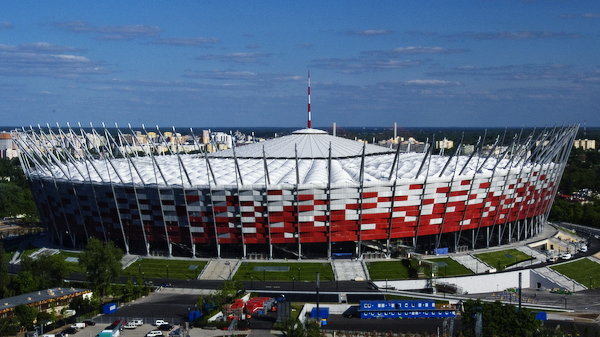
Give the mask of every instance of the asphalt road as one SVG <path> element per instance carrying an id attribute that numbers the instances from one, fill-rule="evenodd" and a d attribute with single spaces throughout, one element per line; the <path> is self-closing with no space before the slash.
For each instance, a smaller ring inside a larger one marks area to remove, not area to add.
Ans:
<path id="1" fill-rule="evenodd" d="M 327 325 L 322 329 L 355 331 L 380 331 L 401 332 L 405 333 L 410 332 L 422 332 L 435 333 L 439 330 L 441 334 L 444 330 L 444 319 L 434 318 L 395 319 L 362 319 L 354 317 L 350 318 L 346 318 L 341 315 L 330 315 L 327 321 Z M 457 331 L 459 320 L 455 319 L 455 331 Z"/>

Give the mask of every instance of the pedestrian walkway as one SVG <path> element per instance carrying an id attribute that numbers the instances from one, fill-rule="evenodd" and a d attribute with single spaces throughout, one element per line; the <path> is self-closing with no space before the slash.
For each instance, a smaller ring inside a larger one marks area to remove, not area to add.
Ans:
<path id="1" fill-rule="evenodd" d="M 238 269 L 241 262 L 240 260 L 232 259 L 214 259 L 210 260 L 197 279 L 202 280 L 230 280 Z"/>
<path id="2" fill-rule="evenodd" d="M 469 269 L 476 274 L 481 273 L 485 273 L 489 271 L 493 268 L 488 265 L 471 254 L 466 254 L 462 255 L 456 255 L 449 257 Z"/>
<path id="3" fill-rule="evenodd" d="M 600 264 L 600 259 L 595 256 L 588 256 L 587 258 L 592 261 Z"/>
<path id="4" fill-rule="evenodd" d="M 362 280 L 367 280 L 368 278 L 362 261 L 356 260 L 342 259 L 337 260 L 333 260 L 332 265 L 336 281 Z"/>
<path id="5" fill-rule="evenodd" d="M 560 287 L 566 290 L 574 292 L 584 290 L 588 289 L 587 288 L 573 279 L 569 278 L 553 269 L 548 267 L 541 267 L 543 268 L 532 269 L 532 272 L 536 273 L 541 276 L 556 284 Z"/>

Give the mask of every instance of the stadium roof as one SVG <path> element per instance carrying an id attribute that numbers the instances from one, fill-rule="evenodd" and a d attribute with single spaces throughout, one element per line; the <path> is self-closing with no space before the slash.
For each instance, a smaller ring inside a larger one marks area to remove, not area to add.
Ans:
<path id="1" fill-rule="evenodd" d="M 232 149 L 209 154 L 156 155 L 152 156 L 93 160 L 81 160 L 35 168 L 32 174 L 57 179 L 84 182 L 173 186 L 239 185 L 284 185 L 291 184 L 310 185 L 341 184 L 358 184 L 361 180 L 362 155 L 363 147 L 365 152 L 363 181 L 367 183 L 383 182 L 393 178 L 411 180 L 428 176 L 430 180 L 445 179 L 462 171 L 463 175 L 471 175 L 477 171 L 483 175 L 490 174 L 494 168 L 498 171 L 515 168 L 517 162 L 502 158 L 499 164 L 494 158 L 455 156 L 448 162 L 449 156 L 432 155 L 427 157 L 425 153 L 400 153 L 394 166 L 395 150 L 329 135 L 324 131 L 313 129 L 302 129 L 289 135 L 236 148 L 235 158 Z M 329 148 L 332 152 L 331 171 L 329 167 Z"/>
<path id="2" fill-rule="evenodd" d="M 239 158 L 263 158 L 263 148 L 265 158 L 276 158 L 287 159 L 296 158 L 296 151 L 298 158 L 307 159 L 328 158 L 330 146 L 333 158 L 346 158 L 362 156 L 363 146 L 364 143 L 330 135 L 325 131 L 314 129 L 303 129 L 295 131 L 290 135 L 272 139 L 265 142 L 251 144 L 236 148 L 236 156 Z M 390 153 L 394 153 L 394 150 L 376 145 L 365 144 L 365 155 Z M 211 153 L 211 157 L 234 158 L 233 149 Z"/>

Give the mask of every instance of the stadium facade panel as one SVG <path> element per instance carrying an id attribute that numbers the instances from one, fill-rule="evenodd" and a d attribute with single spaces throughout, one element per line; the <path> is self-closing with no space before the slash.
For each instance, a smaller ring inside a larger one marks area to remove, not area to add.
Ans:
<path id="1" fill-rule="evenodd" d="M 436 249 L 455 251 L 497 245 L 526 239 L 542 231 L 550 209 L 578 127 L 565 127 L 535 133 L 509 144 L 500 144 L 499 139 L 487 149 L 479 143 L 471 155 L 461 155 L 461 145 L 450 155 L 435 155 L 430 145 L 423 153 L 408 153 L 331 136 L 314 129 L 299 130 L 292 135 L 215 153 L 186 154 L 169 147 L 169 154 L 159 154 L 158 144 L 147 144 L 147 155 L 137 156 L 126 147 L 142 145 L 108 141 L 123 136 L 120 132 L 113 136 L 103 129 L 106 142 L 93 155 L 85 139 L 75 144 L 73 130 L 55 135 L 52 130 L 20 133 L 14 137 L 21 148 L 23 167 L 29 179 L 43 222 L 48 225 L 52 238 L 62 245 L 82 247 L 90 236 L 113 241 L 128 253 L 191 256 L 290 258 L 332 257 L 338 254 L 360 256 L 367 252 L 391 254 L 400 249 L 410 247 L 419 252 L 432 252 Z M 36 145 L 61 134 L 71 139 L 60 148 Z"/>

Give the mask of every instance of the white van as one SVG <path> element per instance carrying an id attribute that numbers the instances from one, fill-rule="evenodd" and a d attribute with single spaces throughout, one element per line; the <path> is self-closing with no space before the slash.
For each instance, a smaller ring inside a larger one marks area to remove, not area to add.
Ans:
<path id="1" fill-rule="evenodd" d="M 149 332 L 144 336 L 148 337 L 152 337 L 163 336 L 163 335 L 162 331 L 156 330 L 154 330 Z"/>
<path id="2" fill-rule="evenodd" d="M 170 324 L 168 322 L 161 319 L 159 319 L 155 321 L 154 325 L 157 326 Z"/>

